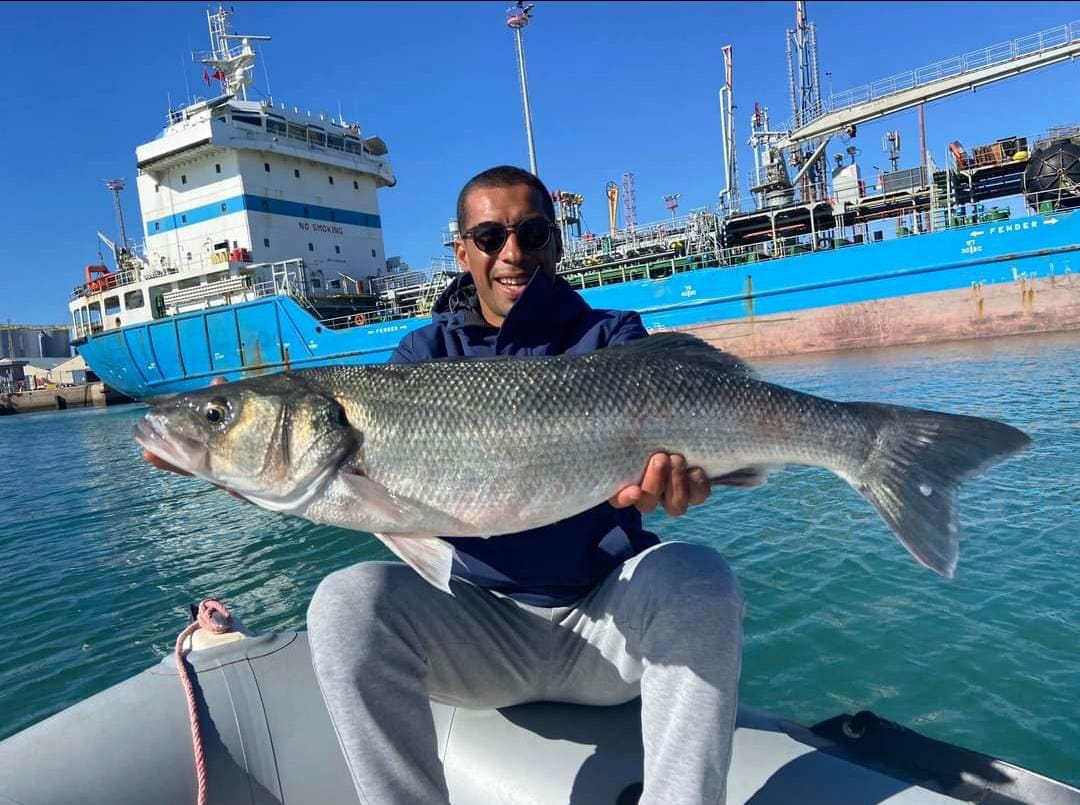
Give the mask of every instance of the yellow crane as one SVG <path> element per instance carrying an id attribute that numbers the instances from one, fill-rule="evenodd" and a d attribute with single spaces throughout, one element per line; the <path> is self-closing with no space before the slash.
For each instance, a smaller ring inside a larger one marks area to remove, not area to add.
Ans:
<path id="1" fill-rule="evenodd" d="M 609 181 L 606 186 L 606 192 L 609 204 L 608 206 L 609 216 L 609 234 L 614 235 L 616 230 L 617 218 L 617 207 L 619 192 L 618 185 L 613 181 Z"/>

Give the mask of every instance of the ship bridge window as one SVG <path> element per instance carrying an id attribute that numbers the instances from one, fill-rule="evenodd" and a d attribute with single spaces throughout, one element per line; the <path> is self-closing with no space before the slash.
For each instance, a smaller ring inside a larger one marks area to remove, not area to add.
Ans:
<path id="1" fill-rule="evenodd" d="M 306 129 L 303 126 L 291 123 L 287 123 L 287 133 L 290 138 L 306 141 L 307 137 Z"/>
<path id="2" fill-rule="evenodd" d="M 91 332 L 100 332 L 103 328 L 100 306 L 97 302 L 93 302 L 88 306 L 89 320 L 89 325 Z"/>
<path id="3" fill-rule="evenodd" d="M 105 314 L 108 316 L 113 316 L 117 314 L 121 311 L 121 308 L 119 296 L 109 296 L 104 299 L 104 304 Z"/>
<path id="4" fill-rule="evenodd" d="M 360 141 L 346 136 L 345 141 L 345 151 L 357 154 L 362 154 L 362 145 Z"/>
<path id="5" fill-rule="evenodd" d="M 278 135 L 287 135 L 287 125 L 284 120 L 268 117 L 266 120 L 266 128 L 268 133 Z"/>
<path id="6" fill-rule="evenodd" d="M 257 116 L 240 115 L 233 113 L 232 118 L 233 122 L 241 123 L 257 127 L 262 128 L 262 121 L 261 117 Z"/>
<path id="7" fill-rule="evenodd" d="M 325 147 L 326 143 L 326 135 L 322 130 L 314 129 L 309 129 L 309 143 L 316 145 Z"/>
<path id="8" fill-rule="evenodd" d="M 327 136 L 327 147 L 337 150 L 344 150 L 344 137 L 339 135 L 329 134 Z"/>
<path id="9" fill-rule="evenodd" d="M 142 289 L 137 289 L 127 292 L 124 296 L 124 307 L 129 310 L 137 309 L 143 307 L 145 303 Z"/>

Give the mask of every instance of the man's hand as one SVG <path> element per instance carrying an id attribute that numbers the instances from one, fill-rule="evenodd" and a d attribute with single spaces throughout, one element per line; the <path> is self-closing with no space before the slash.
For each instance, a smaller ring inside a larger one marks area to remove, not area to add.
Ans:
<path id="1" fill-rule="evenodd" d="M 650 458 L 641 484 L 624 487 L 608 501 L 614 508 L 623 508 L 633 505 L 643 513 L 652 513 L 660 503 L 670 517 L 685 514 L 689 505 L 700 504 L 706 500 L 711 490 L 711 484 L 701 468 L 687 468 L 685 458 L 678 454 L 655 453 Z"/>

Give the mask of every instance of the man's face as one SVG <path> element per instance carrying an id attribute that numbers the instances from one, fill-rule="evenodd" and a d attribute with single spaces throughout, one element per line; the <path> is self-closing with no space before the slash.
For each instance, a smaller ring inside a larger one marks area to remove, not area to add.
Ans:
<path id="1" fill-rule="evenodd" d="M 479 248 L 473 238 L 460 238 L 455 243 L 455 255 L 461 269 L 470 273 L 474 281 L 482 315 L 490 325 L 500 327 L 513 304 L 521 297 L 527 283 L 537 268 L 553 276 L 560 253 L 559 232 L 552 231 L 546 246 L 527 252 L 515 232 L 506 232 L 506 241 L 498 251 L 490 255 Z M 465 197 L 465 216 L 463 232 L 473 230 L 480 224 L 491 222 L 504 226 L 511 226 L 533 218 L 540 218 L 550 224 L 543 210 L 540 191 L 528 185 L 522 184 L 507 187 L 475 188 Z"/>

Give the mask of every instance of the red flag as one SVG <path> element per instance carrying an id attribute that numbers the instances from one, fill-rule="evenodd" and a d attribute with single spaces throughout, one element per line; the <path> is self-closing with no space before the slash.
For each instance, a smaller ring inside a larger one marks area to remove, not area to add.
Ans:
<path id="1" fill-rule="evenodd" d="M 204 69 L 204 75 L 203 77 L 209 88 L 211 85 L 211 77 L 208 70 Z"/>
<path id="2" fill-rule="evenodd" d="M 216 69 L 211 76 L 221 82 L 224 82 L 226 76 L 225 76 L 224 72 L 219 69 Z"/>

